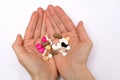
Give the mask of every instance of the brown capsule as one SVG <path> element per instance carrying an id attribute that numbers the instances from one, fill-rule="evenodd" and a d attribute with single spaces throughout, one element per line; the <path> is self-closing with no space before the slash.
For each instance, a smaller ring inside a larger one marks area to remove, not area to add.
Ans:
<path id="1" fill-rule="evenodd" d="M 60 39 L 62 38 L 62 35 L 61 35 L 57 33 L 53 34 L 54 37 Z"/>
<path id="2" fill-rule="evenodd" d="M 51 50 L 51 52 L 49 52 L 53 55 L 57 55 L 58 53 L 59 52 L 55 50 Z"/>
<path id="3" fill-rule="evenodd" d="M 45 42 L 41 42 L 42 46 L 45 47 L 46 45 L 50 45 L 50 42 L 48 40 L 47 42 L 43 43 Z"/>

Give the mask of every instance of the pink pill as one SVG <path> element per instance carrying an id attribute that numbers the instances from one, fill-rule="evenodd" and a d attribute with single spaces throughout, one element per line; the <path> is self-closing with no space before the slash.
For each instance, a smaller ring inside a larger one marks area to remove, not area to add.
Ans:
<path id="1" fill-rule="evenodd" d="M 46 48 L 42 47 L 39 49 L 37 50 L 41 53 L 44 53 L 45 49 Z"/>
<path id="2" fill-rule="evenodd" d="M 39 49 L 43 46 L 39 43 L 37 43 L 36 46 L 37 49 Z"/>
<path id="3" fill-rule="evenodd" d="M 47 42 L 47 41 L 46 37 L 43 37 L 42 40 L 42 42 Z"/>

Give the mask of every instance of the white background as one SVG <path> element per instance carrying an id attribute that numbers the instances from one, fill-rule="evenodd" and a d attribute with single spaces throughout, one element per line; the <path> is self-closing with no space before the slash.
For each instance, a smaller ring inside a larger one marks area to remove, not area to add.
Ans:
<path id="1" fill-rule="evenodd" d="M 76 25 L 81 20 L 85 21 L 84 22 L 86 27 L 85 27 L 88 33 L 92 40 L 94 45 L 89 58 L 88 63 L 88 67 L 96 79 L 97 80 L 120 80 L 120 1 L 118 0 L 0 0 L 0 80 L 30 80 L 30 77 L 26 71 L 19 63 L 17 59 L 15 54 L 12 49 L 11 46 L 14 41 L 17 34 L 20 33 L 23 35 L 27 25 L 29 21 L 29 19 L 33 11 L 35 11 L 38 7 L 42 7 L 45 9 L 50 4 L 57 5 L 61 6 L 70 17 Z"/>

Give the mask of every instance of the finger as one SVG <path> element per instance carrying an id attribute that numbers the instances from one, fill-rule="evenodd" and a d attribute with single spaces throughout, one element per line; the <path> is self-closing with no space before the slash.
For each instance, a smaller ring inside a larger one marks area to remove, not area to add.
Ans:
<path id="1" fill-rule="evenodd" d="M 41 37 L 42 37 L 46 34 L 46 30 L 45 21 L 46 15 L 44 11 L 44 14 L 42 26 L 41 33 Z"/>
<path id="2" fill-rule="evenodd" d="M 45 22 L 46 27 L 47 31 L 47 33 L 53 41 L 54 38 L 53 35 L 55 32 L 50 21 L 48 17 L 46 17 Z"/>
<path id="3" fill-rule="evenodd" d="M 36 12 L 33 12 L 33 13 L 30 20 L 29 24 L 25 32 L 24 40 L 25 38 L 25 40 L 32 39 L 34 36 L 35 31 L 38 20 L 39 15 L 38 12 L 34 11 Z"/>
<path id="4" fill-rule="evenodd" d="M 25 48 L 24 50 L 22 37 L 19 33 L 19 35 L 17 35 L 16 40 L 13 44 L 12 46 L 17 56 L 18 57 L 22 56 L 23 53 L 25 53 Z"/>
<path id="5" fill-rule="evenodd" d="M 63 66 L 63 61 L 66 61 L 67 57 L 66 55 L 65 57 L 60 53 L 58 53 L 58 54 L 54 56 L 54 60 L 56 64 L 57 67 Z M 58 71 L 60 71 L 59 68 Z"/>
<path id="6" fill-rule="evenodd" d="M 72 21 L 62 9 L 58 6 L 57 7 L 56 5 L 55 10 L 56 13 L 63 23 L 68 31 L 75 30 L 75 27 Z"/>
<path id="7" fill-rule="evenodd" d="M 57 26 L 58 28 L 62 33 L 67 32 L 67 31 L 64 25 L 57 15 L 56 14 L 53 6 L 51 5 L 48 6 L 48 10 L 50 14 L 50 15 L 54 22 Z"/>
<path id="8" fill-rule="evenodd" d="M 90 41 L 90 39 L 85 29 L 82 21 L 80 21 L 77 27 L 77 30 L 76 30 L 78 34 L 79 38 L 79 40 L 83 42 L 86 41 Z"/>
<path id="9" fill-rule="evenodd" d="M 34 38 L 40 38 L 42 26 L 43 20 L 44 13 L 43 15 L 44 12 L 42 8 L 38 8 L 38 10 L 37 10 L 39 14 L 39 18 L 36 28 L 34 36 Z"/>
<path id="10" fill-rule="evenodd" d="M 49 10 L 46 10 L 46 14 L 50 21 L 55 32 L 61 34 L 61 33 L 57 26 L 50 15 L 48 11 Z"/>

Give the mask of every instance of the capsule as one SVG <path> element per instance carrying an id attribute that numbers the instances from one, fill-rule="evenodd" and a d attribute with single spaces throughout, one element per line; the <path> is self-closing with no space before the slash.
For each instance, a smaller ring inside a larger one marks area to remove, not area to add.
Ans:
<path id="1" fill-rule="evenodd" d="M 54 37 L 60 39 L 62 38 L 62 35 L 61 35 L 57 33 L 53 34 Z"/>

